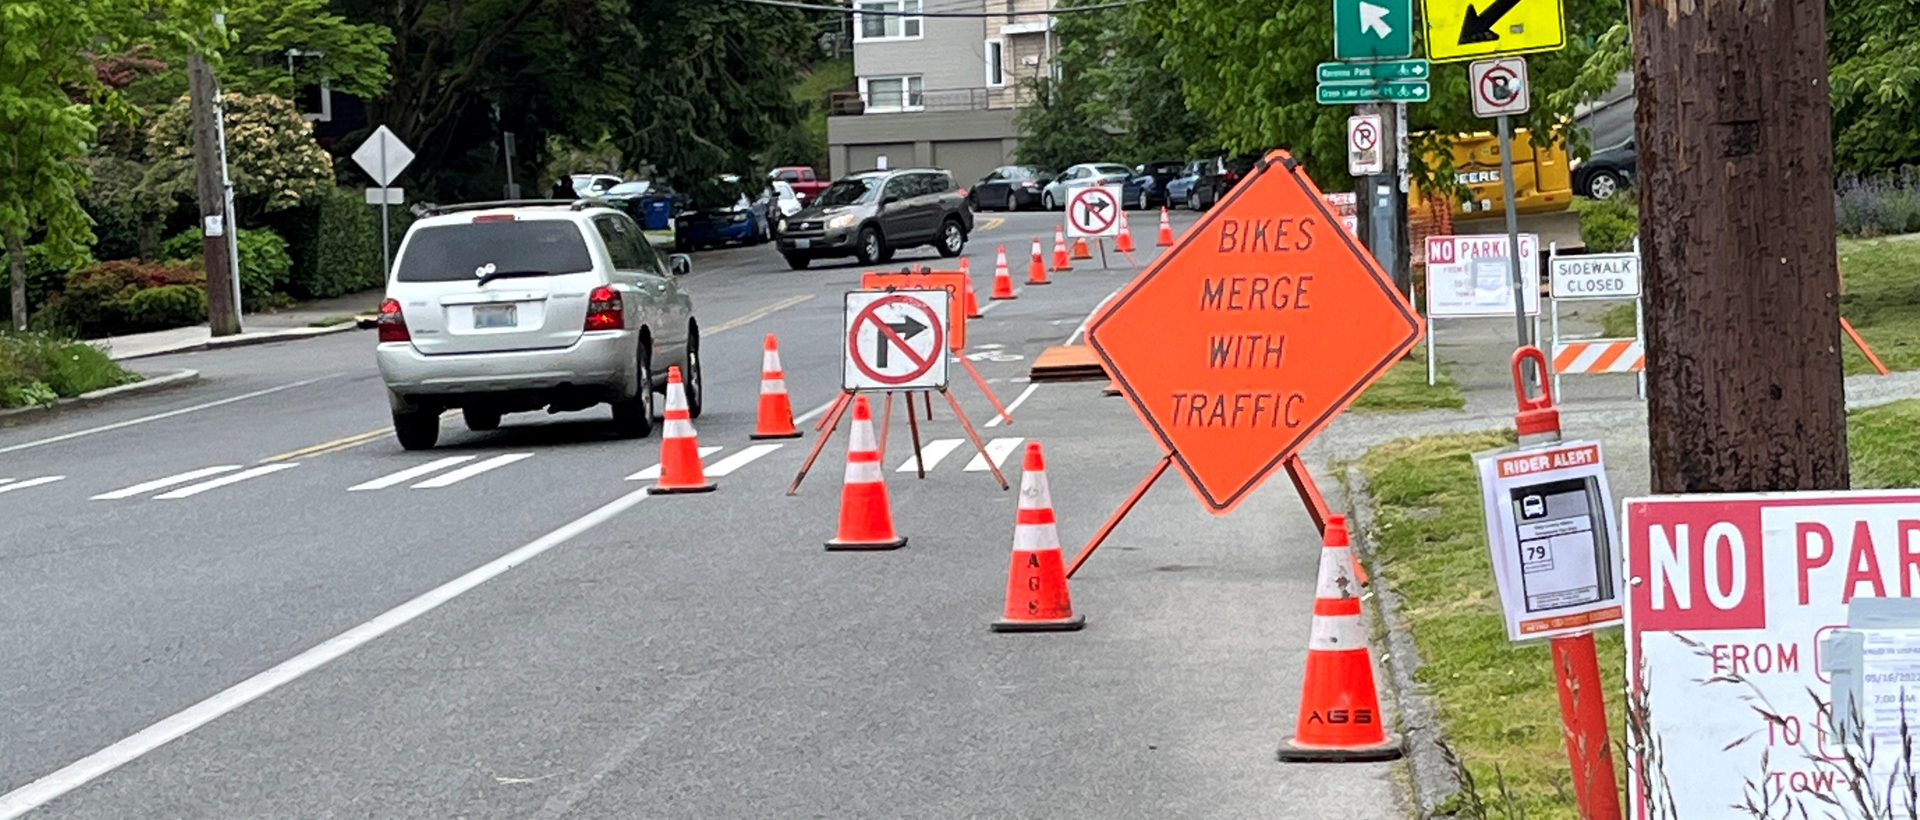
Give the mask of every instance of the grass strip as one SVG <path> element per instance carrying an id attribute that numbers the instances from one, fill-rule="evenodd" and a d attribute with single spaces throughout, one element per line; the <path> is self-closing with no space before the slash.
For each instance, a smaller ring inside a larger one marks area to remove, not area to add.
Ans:
<path id="1" fill-rule="evenodd" d="M 1465 405 L 1465 395 L 1442 365 L 1436 376 L 1436 384 L 1430 387 L 1426 382 L 1426 357 L 1425 346 L 1414 348 L 1408 357 L 1396 363 L 1360 396 L 1352 406 L 1357 409 L 1388 412 L 1404 412 L 1434 409 L 1462 409 Z"/>

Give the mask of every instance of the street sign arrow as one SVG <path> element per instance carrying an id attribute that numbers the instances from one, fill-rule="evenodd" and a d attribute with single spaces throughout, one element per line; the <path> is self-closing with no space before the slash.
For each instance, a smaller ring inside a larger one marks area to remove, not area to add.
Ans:
<path id="1" fill-rule="evenodd" d="M 1360 4 L 1361 28 L 1362 32 L 1372 32 L 1382 39 L 1392 34 L 1392 28 L 1385 22 L 1390 10 L 1385 7 L 1368 3 L 1363 0 Z"/>
<path id="2" fill-rule="evenodd" d="M 922 323 L 909 315 L 900 321 L 885 324 L 903 341 L 910 340 L 928 329 L 928 325 Z M 889 367 L 889 352 L 893 346 L 890 340 L 883 335 L 875 335 L 875 358 L 877 367 L 884 368 Z"/>
<path id="3" fill-rule="evenodd" d="M 1468 6 L 1458 41 L 1462 45 L 1473 43 L 1485 43 L 1499 41 L 1499 36 L 1493 29 L 1500 19 L 1518 5 L 1519 0 L 1497 0 L 1478 12 L 1473 5 Z"/>

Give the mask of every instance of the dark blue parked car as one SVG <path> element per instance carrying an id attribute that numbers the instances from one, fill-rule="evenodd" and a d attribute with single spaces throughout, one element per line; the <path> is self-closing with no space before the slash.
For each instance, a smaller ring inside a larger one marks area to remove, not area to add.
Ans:
<path id="1" fill-rule="evenodd" d="M 1185 170 L 1186 164 L 1178 161 L 1155 161 L 1136 166 L 1128 188 L 1132 198 L 1126 203 L 1130 206 L 1143 210 L 1169 204 L 1168 184 Z"/>

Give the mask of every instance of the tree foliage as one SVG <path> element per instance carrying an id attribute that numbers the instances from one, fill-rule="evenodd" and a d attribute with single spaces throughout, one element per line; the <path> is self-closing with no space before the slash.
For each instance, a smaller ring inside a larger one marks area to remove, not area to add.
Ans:
<path id="1" fill-rule="evenodd" d="M 1214 149 L 1214 134 L 1204 115 L 1188 102 L 1179 74 L 1167 67 L 1168 43 L 1146 24 L 1144 5 L 1059 16 L 1055 27 L 1060 45 L 1054 59 L 1060 76 L 1057 82 L 1041 77 L 1027 83 L 1036 105 L 1022 110 L 1016 124 L 1025 136 L 1017 150 L 1022 161 L 1055 169 L 1080 162 L 1099 161 L 1139 162 L 1184 159 L 1194 152 Z"/>
<path id="2" fill-rule="evenodd" d="M 1920 44 L 1911 33 L 1920 28 L 1920 5 L 1908 0 L 1863 0 L 1851 3 L 1829 2 L 1828 38 L 1832 90 L 1836 170 L 1843 173 L 1872 174 L 1920 162 Z"/>
<path id="3" fill-rule="evenodd" d="M 331 10 L 329 0 L 227 0 L 226 24 L 230 43 L 222 73 L 222 89 L 255 94 L 270 94 L 291 98 L 299 87 L 325 80 L 332 89 L 364 97 L 376 97 L 385 91 L 391 79 L 387 56 L 394 37 L 389 27 L 376 23 L 356 23 Z M 289 71 L 288 51 L 320 52 L 319 56 L 297 56 Z"/>
<path id="4" fill-rule="evenodd" d="M 230 93 L 221 96 L 225 111 L 228 164 L 237 208 L 243 217 L 294 207 L 333 183 L 332 157 L 312 140 L 310 127 L 287 100 L 274 96 Z M 192 196 L 196 188 L 192 154 L 191 110 L 185 98 L 152 120 L 148 141 L 153 154 L 146 187 L 153 193 L 183 200 Z"/>

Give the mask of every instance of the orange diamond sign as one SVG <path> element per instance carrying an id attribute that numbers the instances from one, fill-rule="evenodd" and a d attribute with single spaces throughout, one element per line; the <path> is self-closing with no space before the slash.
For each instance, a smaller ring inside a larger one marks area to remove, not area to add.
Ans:
<path id="1" fill-rule="evenodd" d="M 1422 321 L 1373 258 L 1353 240 L 1300 167 L 1284 152 L 1274 152 L 1156 263 L 1126 287 L 1089 326 L 1088 339 L 1139 416 L 1172 455 L 1199 496 L 1217 514 L 1225 514 L 1326 425 L 1423 336 Z"/>

